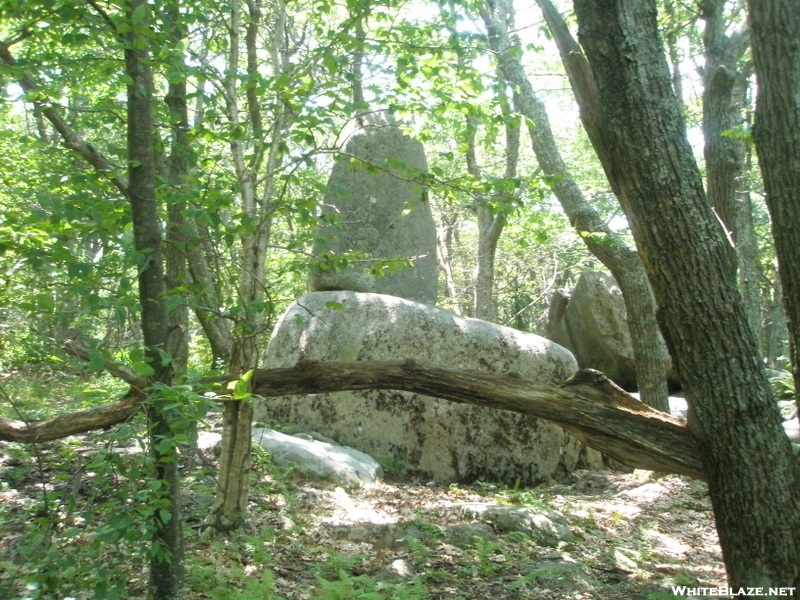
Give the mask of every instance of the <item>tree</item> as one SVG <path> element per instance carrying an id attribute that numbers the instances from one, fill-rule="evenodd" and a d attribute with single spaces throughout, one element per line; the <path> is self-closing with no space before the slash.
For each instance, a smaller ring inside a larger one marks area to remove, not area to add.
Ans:
<path id="1" fill-rule="evenodd" d="M 486 198 L 484 194 L 477 194 L 472 204 L 478 221 L 478 238 L 475 274 L 474 317 L 488 321 L 495 321 L 497 317 L 497 310 L 494 283 L 495 277 L 495 264 L 498 242 L 507 222 L 508 212 L 512 211 L 515 189 L 497 198 Z M 501 182 L 502 186 L 514 188 L 514 181 L 517 176 L 521 135 L 519 122 L 513 114 L 505 86 L 505 82 L 501 77 L 497 83 L 498 91 L 498 98 L 504 119 L 505 141 L 505 167 Z M 467 149 L 466 158 L 468 173 L 479 182 L 482 177 L 481 170 L 476 157 L 476 136 L 480 120 L 473 118 L 467 122 Z"/>
<path id="2" fill-rule="evenodd" d="M 156 195 L 156 173 L 152 92 L 153 79 L 149 64 L 148 0 L 132 0 L 128 10 L 130 28 L 124 38 L 126 72 L 129 77 L 127 109 L 128 125 L 127 129 L 129 172 L 128 196 L 130 201 L 136 250 L 142 256 L 139 271 L 139 295 L 142 308 L 142 327 L 145 355 L 153 371 L 149 382 L 154 388 L 147 405 L 150 445 L 155 465 L 155 480 L 161 484 L 153 504 L 163 507 L 153 513 L 155 536 L 150 569 L 150 590 L 156 600 L 171 600 L 179 596 L 183 583 L 183 539 L 177 445 L 174 441 L 166 399 L 159 395 L 158 386 L 169 387 L 172 383 L 172 359 L 168 354 L 171 325 L 167 310 L 165 294 L 167 288 L 162 251 L 162 234 Z"/>
<path id="3" fill-rule="evenodd" d="M 791 586 L 800 583 L 800 566 L 795 558 L 800 554 L 800 470 L 782 428 L 772 392 L 758 358 L 757 344 L 735 284 L 734 252 L 706 199 L 701 178 L 687 140 L 681 110 L 672 89 L 671 79 L 657 27 L 655 3 L 618 0 L 575 0 L 579 39 L 591 69 L 598 93 L 599 111 L 593 143 L 610 180 L 616 184 L 659 306 L 659 319 L 690 404 L 690 426 L 700 446 L 726 566 L 732 586 Z"/>
<path id="4" fill-rule="evenodd" d="M 703 110 L 704 150 L 706 173 L 706 189 L 708 200 L 724 224 L 737 251 L 739 284 L 751 328 L 757 332 L 760 327 L 760 300 L 758 292 L 757 247 L 752 217 L 752 204 L 749 192 L 743 185 L 747 154 L 743 117 L 748 104 L 747 95 L 752 62 L 744 59 L 749 46 L 749 32 L 742 14 L 731 15 L 739 18 L 738 27 L 729 33 L 728 21 L 733 19 L 726 12 L 726 1 L 708 0 L 700 4 L 702 18 L 705 24 L 703 35 L 704 57 L 702 106 Z M 735 10 L 742 13 L 744 7 L 738 5 Z"/>
<path id="5" fill-rule="evenodd" d="M 637 381 L 644 402 L 660 410 L 668 411 L 667 370 L 667 357 L 655 318 L 656 306 L 643 268 L 638 255 L 613 232 L 586 200 L 580 188 L 571 177 L 556 145 L 545 109 L 525 73 L 517 46 L 508 33 L 507 17 L 513 12 L 513 4 L 507 0 L 495 0 L 482 5 L 481 14 L 489 35 L 489 44 L 508 82 L 515 86 L 518 110 L 528 121 L 532 148 L 558 199 L 576 231 L 580 234 L 590 251 L 612 272 L 621 288 L 626 307 L 636 363 Z"/>
<path id="6" fill-rule="evenodd" d="M 146 406 L 150 439 L 150 447 L 155 467 L 156 494 L 152 501 L 155 536 L 151 555 L 149 588 L 155 600 L 170 600 L 178 598 L 183 584 L 183 537 L 177 449 L 171 425 L 167 401 L 158 390 L 172 385 L 172 359 L 168 354 L 171 325 L 167 310 L 165 294 L 167 289 L 162 250 L 162 232 L 156 195 L 156 165 L 154 148 L 153 79 L 150 66 L 148 0 L 132 0 L 128 8 L 128 31 L 124 35 L 126 73 L 129 77 L 127 105 L 127 128 L 129 173 L 128 196 L 130 202 L 136 251 L 141 255 L 138 278 L 142 328 L 146 359 L 153 372 L 148 382 L 152 390 Z"/>
<path id="7" fill-rule="evenodd" d="M 800 271 L 800 170 L 800 93 L 800 45 L 797 41 L 797 32 L 800 25 L 800 5 L 790 0 L 749 0 L 753 55 L 758 82 L 755 122 L 753 133 L 770 211 L 790 341 L 790 357 L 795 383 L 795 390 L 800 390 Z M 796 399 L 800 408 L 800 394 Z"/>

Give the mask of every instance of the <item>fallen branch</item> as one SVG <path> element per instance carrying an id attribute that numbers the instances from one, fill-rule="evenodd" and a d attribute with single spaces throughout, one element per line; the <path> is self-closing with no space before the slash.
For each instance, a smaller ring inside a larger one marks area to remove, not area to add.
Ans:
<path id="1" fill-rule="evenodd" d="M 126 420 L 136 413 L 146 397 L 145 393 L 136 388 L 131 388 L 124 397 L 117 401 L 99 406 L 94 408 L 58 416 L 49 420 L 28 422 L 0 417 L 0 440 L 17 442 L 25 444 L 51 441 L 97 429 L 106 429 Z"/>
<path id="2" fill-rule="evenodd" d="M 291 368 L 255 371 L 252 392 L 264 397 L 352 390 L 389 389 L 408 391 L 451 401 L 522 413 L 557 424 L 590 446 L 623 463 L 635 467 L 704 478 L 697 443 L 683 422 L 651 408 L 628 395 L 599 372 L 584 370 L 560 387 L 539 385 L 512 375 L 498 375 L 424 366 L 413 361 L 328 362 L 303 361 Z M 23 422 L 0 419 L 0 439 L 27 443 L 57 439 L 92 429 L 110 427 L 135 413 L 146 394 L 139 389 L 133 388 L 122 400 L 93 409 L 27 425 Z"/>
<path id="3" fill-rule="evenodd" d="M 254 393 L 264 397 L 351 390 L 390 389 L 407 391 L 457 402 L 516 412 L 542 419 L 558 425 L 591 447 L 629 466 L 685 475 L 703 479 L 704 474 L 696 441 L 683 422 L 649 407 L 629 395 L 598 371 L 584 370 L 560 387 L 539 385 L 512 375 L 495 375 L 459 370 L 423 366 L 413 361 L 365 362 L 325 362 L 306 361 L 285 369 L 257 370 L 254 376 Z"/>

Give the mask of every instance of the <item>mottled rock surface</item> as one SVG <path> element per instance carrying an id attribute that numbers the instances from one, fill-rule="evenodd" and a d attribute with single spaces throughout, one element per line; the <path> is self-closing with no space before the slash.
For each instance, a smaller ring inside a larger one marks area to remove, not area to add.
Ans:
<path id="1" fill-rule="evenodd" d="M 423 144 L 403 134 L 402 130 L 382 113 L 365 118 L 365 125 L 353 132 L 345 146 L 345 154 L 336 161 L 330 175 L 324 200 L 322 224 L 317 231 L 314 253 L 318 255 L 363 252 L 376 259 L 389 259 L 400 257 L 411 260 L 413 265 L 376 278 L 364 270 L 371 265 L 368 261 L 343 270 L 327 270 L 325 262 L 313 268 L 309 278 L 310 291 L 343 290 L 389 294 L 432 305 L 436 303 L 438 284 L 438 269 L 436 253 L 436 228 L 423 186 L 419 182 L 419 177 L 428 170 Z"/>
<path id="2" fill-rule="evenodd" d="M 585 271 L 580 276 L 574 289 L 568 294 L 561 290 L 553 299 L 546 327 L 546 336 L 550 339 L 572 351 L 581 368 L 593 368 L 602 372 L 626 390 L 636 390 L 635 364 L 624 302 L 620 289 L 613 277 L 601 272 Z"/>
<path id="3" fill-rule="evenodd" d="M 533 484 L 561 478 L 579 466 L 603 468 L 599 453 L 589 450 L 557 426 L 520 414 L 455 403 L 405 392 L 377 390 L 275 398 L 257 402 L 256 419 L 276 421 L 308 431 L 316 431 L 373 456 L 387 467 L 407 470 L 438 482 L 482 480 L 509 483 Z M 385 295 L 350 292 L 319 292 L 305 295 L 289 308 L 276 326 L 267 354 L 264 368 L 292 367 L 299 359 L 341 361 L 413 359 L 434 366 L 473 370 L 499 374 L 513 373 L 538 384 L 558 384 L 570 376 L 577 366 L 570 352 L 541 337 L 473 319 L 463 318 L 452 312 Z"/>
<path id="4" fill-rule="evenodd" d="M 636 367 L 624 300 L 620 288 L 612 276 L 598 271 L 584 271 L 580 276 L 574 290 L 557 290 L 552 297 L 545 329 L 546 337 L 570 350 L 576 358 L 580 368 L 591 368 L 601 371 L 626 391 L 636 391 Z M 670 385 L 673 390 L 679 387 L 677 379 L 671 373 Z"/>

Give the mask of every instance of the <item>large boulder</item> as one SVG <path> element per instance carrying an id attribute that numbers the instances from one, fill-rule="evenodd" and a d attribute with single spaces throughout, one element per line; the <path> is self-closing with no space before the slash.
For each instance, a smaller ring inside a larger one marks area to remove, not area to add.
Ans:
<path id="1" fill-rule="evenodd" d="M 568 349 L 575 355 L 580 368 L 591 368 L 601 371 L 621 387 L 629 391 L 637 390 L 636 367 L 624 300 L 620 288 L 612 276 L 596 271 L 584 271 L 580 276 L 576 285 L 572 291 L 558 290 L 552 295 L 544 336 Z M 679 387 L 678 381 L 671 375 L 670 387 L 674 389 Z"/>
<path id="2" fill-rule="evenodd" d="M 601 272 L 586 271 L 581 274 L 575 287 L 569 294 L 560 289 L 552 299 L 545 332 L 548 338 L 572 351 L 581 368 L 592 368 L 601 371 L 624 389 L 636 390 L 635 364 L 624 302 L 620 289 L 613 277 Z"/>
<path id="3" fill-rule="evenodd" d="M 256 403 L 256 420 L 273 420 L 306 431 L 316 431 L 383 461 L 386 467 L 403 468 L 439 482 L 484 480 L 510 483 L 534 484 L 560 478 L 579 466 L 602 467 L 601 455 L 588 449 L 557 426 L 519 414 L 460 404 L 404 392 L 378 390 L 363 392 L 345 392 L 269 399 Z M 558 384 L 577 370 L 573 356 L 563 348 L 543 338 L 478 320 L 463 318 L 454 313 L 391 296 L 342 291 L 309 293 L 290 307 L 277 324 L 267 352 L 265 368 L 291 367 L 301 359 L 325 361 L 399 360 L 410 358 L 430 365 L 502 374 L 512 372 L 539 384 Z"/>
<path id="4" fill-rule="evenodd" d="M 310 291 L 343 290 L 389 294 L 432 305 L 436 303 L 438 286 L 437 237 L 435 224 L 423 187 L 417 179 L 428 170 L 423 144 L 405 135 L 385 112 L 362 117 L 362 126 L 353 132 L 345 147 L 345 154 L 338 158 L 329 177 L 322 213 L 323 217 L 317 232 L 314 253 L 320 255 L 359 252 L 376 259 L 410 258 L 412 266 L 390 271 L 384 276 L 376 278 L 364 269 L 375 263 L 363 262 L 343 270 L 333 261 L 324 261 L 312 269 L 309 279 Z"/>

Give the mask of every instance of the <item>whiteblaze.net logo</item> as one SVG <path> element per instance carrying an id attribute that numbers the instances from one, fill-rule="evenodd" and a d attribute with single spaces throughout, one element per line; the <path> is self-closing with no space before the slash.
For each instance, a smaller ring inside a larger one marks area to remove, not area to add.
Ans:
<path id="1" fill-rule="evenodd" d="M 672 593 L 676 596 L 688 597 L 693 596 L 724 597 L 746 597 L 769 596 L 795 596 L 795 587 L 766 588 L 758 587 L 740 588 L 718 587 L 700 587 L 672 586 Z"/>

